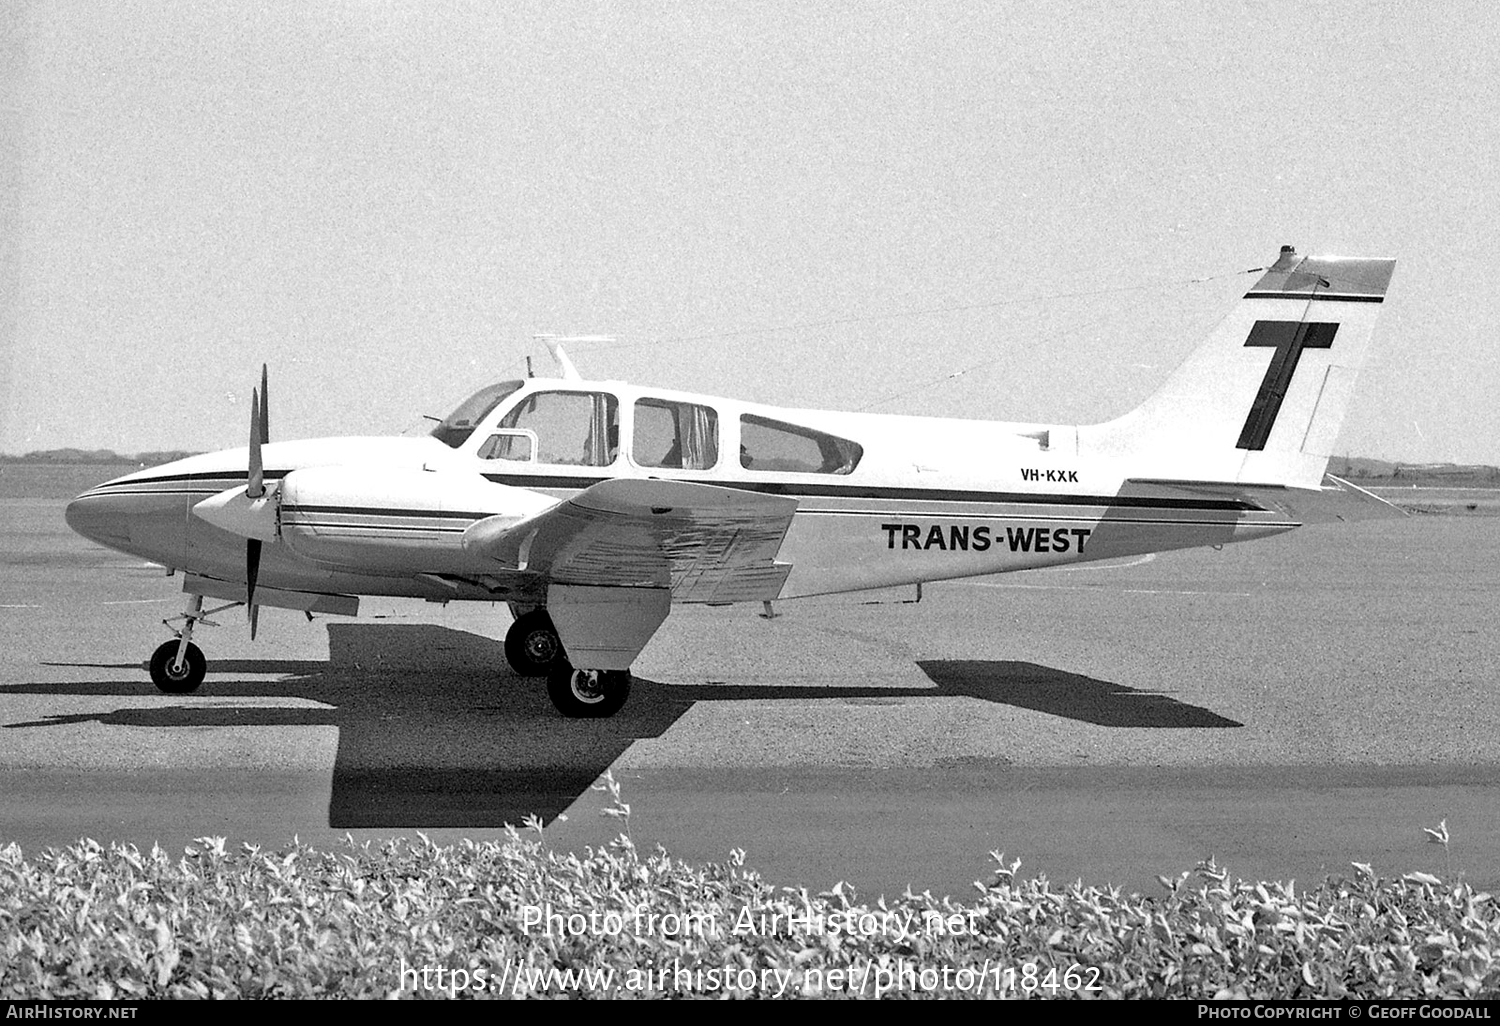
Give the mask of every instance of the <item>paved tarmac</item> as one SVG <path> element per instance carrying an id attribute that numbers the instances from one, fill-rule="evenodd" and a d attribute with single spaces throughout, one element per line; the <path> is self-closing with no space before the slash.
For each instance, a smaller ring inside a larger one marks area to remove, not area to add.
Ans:
<path id="1" fill-rule="evenodd" d="M 678 608 L 637 664 L 637 686 L 624 713 L 600 724 L 560 719 L 538 685 L 512 676 L 501 655 L 505 607 L 368 602 L 359 621 L 266 610 L 253 646 L 239 609 L 201 636 L 211 670 L 195 696 L 158 695 L 141 666 L 181 603 L 180 580 L 72 535 L 61 520 L 61 499 L 3 495 L 0 501 L 0 839 L 31 849 L 87 837 L 176 847 L 205 834 L 269 845 L 425 833 L 441 841 L 491 837 L 534 812 L 557 847 L 602 843 L 616 827 L 589 786 L 607 768 L 622 782 L 634 839 L 694 860 L 717 859 L 736 846 L 773 881 L 822 889 L 843 877 L 868 894 L 923 888 L 958 894 L 989 874 L 992 848 L 1051 878 L 1145 889 L 1211 855 L 1241 877 L 1313 880 L 1365 861 L 1385 875 L 1420 869 L 1500 887 L 1500 635 L 1500 520 L 1443 516 L 1307 529 L 1268 542 L 929 587 L 918 605 L 907 592 L 779 604 L 770 621 L 756 607 Z M 1422 834 L 1445 818 L 1452 838 L 1446 850 Z"/>

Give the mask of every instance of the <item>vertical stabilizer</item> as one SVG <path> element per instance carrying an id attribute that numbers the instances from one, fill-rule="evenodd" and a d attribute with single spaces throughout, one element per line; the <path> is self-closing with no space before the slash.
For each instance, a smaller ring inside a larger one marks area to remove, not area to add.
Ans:
<path id="1" fill-rule="evenodd" d="M 1356 375 L 1363 364 L 1395 263 L 1387 258 L 1300 257 L 1292 247 L 1283 247 L 1280 256 L 1206 340 L 1144 404 L 1115 421 L 1079 428 L 1080 453 L 1128 460 L 1131 477 L 1319 487 L 1346 412 Z"/>

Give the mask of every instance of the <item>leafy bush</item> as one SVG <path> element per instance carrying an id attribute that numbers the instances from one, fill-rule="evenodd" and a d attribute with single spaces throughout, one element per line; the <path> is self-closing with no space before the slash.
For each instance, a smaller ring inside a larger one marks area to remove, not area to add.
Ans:
<path id="1" fill-rule="evenodd" d="M 1237 881 L 1209 862 L 1170 881 L 1160 898 L 1020 877 L 998 854 L 996 878 L 969 903 L 912 894 L 870 906 L 843 886 L 815 896 L 770 884 L 745 867 L 743 852 L 704 867 L 636 850 L 628 836 L 628 811 L 615 790 L 615 813 L 626 820 L 627 832 L 603 850 L 561 855 L 514 831 L 506 842 L 437 847 L 426 840 L 321 853 L 303 845 L 272 853 L 203 838 L 179 856 L 87 841 L 28 860 L 15 844 L 0 849 L 0 998 L 314 997 L 599 995 L 944 996 L 1411 998 L 1495 996 L 1499 979 L 1500 917 L 1493 897 L 1421 873 L 1381 880 L 1368 865 L 1298 895 L 1291 886 Z"/>

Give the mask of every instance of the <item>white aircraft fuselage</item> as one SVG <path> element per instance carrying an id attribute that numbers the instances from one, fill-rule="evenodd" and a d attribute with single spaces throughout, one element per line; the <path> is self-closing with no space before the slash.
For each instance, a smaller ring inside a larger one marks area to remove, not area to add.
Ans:
<path id="1" fill-rule="evenodd" d="M 526 600 L 526 584 L 461 544 L 465 528 L 494 515 L 523 518 L 602 481 L 619 478 L 678 480 L 796 498 L 797 505 L 777 558 L 791 567 L 782 586 L 746 599 L 783 599 L 966 577 L 1260 538 L 1301 523 L 1234 498 L 1122 496 L 1131 471 L 1124 459 L 1087 459 L 1076 452 L 1076 429 L 1026 424 L 786 409 L 619 383 L 533 378 L 504 402 L 455 450 L 433 437 L 347 437 L 269 443 L 263 449 L 266 479 L 282 487 L 281 545 L 266 547 L 260 571 L 260 587 L 295 591 L 491 601 Z M 737 452 L 739 418 L 746 413 L 858 440 L 865 453 L 848 474 L 754 470 L 731 458 L 698 470 L 639 465 L 627 443 L 606 466 L 542 464 L 476 456 L 491 428 L 534 393 L 559 392 L 609 395 L 619 400 L 622 438 L 633 437 L 631 411 L 640 399 L 686 401 L 718 412 L 722 452 Z M 71 527 L 102 544 L 190 574 L 243 582 L 244 539 L 192 513 L 198 502 L 244 484 L 248 450 L 242 447 L 195 456 L 114 479 L 78 497 L 66 510 Z"/>

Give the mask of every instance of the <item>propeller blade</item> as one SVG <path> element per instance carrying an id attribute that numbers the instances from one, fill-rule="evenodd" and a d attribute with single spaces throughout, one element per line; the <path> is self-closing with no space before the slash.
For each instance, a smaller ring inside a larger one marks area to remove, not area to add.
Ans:
<path id="1" fill-rule="evenodd" d="M 263 445 L 269 443 L 269 413 L 268 390 L 268 372 L 267 365 L 263 363 L 262 374 L 262 379 L 260 391 L 260 440 Z"/>
<path id="2" fill-rule="evenodd" d="M 245 496 L 251 499 L 259 499 L 266 494 L 261 448 L 268 438 L 268 367 L 263 363 L 260 391 L 252 390 L 251 415 L 247 481 Z M 263 542 L 257 538 L 248 538 L 246 542 L 246 601 L 251 640 L 256 637 L 259 607 L 254 602 Z"/>
<path id="3" fill-rule="evenodd" d="M 252 394 L 248 476 L 245 495 L 254 500 L 264 495 L 264 479 L 261 452 L 261 443 L 262 417 L 258 393 L 253 389 Z"/>
<path id="4" fill-rule="evenodd" d="M 254 602 L 254 594 L 258 578 L 259 564 L 262 546 L 262 542 L 258 539 L 251 538 L 246 541 L 246 559 L 247 607 L 252 641 L 255 636 L 258 618 L 258 607 Z"/>
<path id="5" fill-rule="evenodd" d="M 247 483 L 245 492 L 246 498 L 259 499 L 266 494 L 261 448 L 268 438 L 268 367 L 263 363 L 260 391 L 252 389 Z M 246 542 L 246 601 L 251 640 L 256 637 L 259 607 L 254 602 L 263 542 L 257 538 L 248 538 Z"/>

